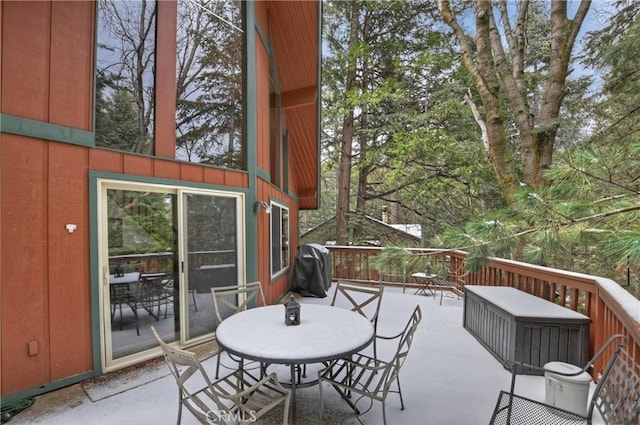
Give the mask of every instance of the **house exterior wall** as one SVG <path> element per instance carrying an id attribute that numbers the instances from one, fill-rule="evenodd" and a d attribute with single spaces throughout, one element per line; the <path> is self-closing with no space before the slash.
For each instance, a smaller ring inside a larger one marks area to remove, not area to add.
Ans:
<path id="1" fill-rule="evenodd" d="M 269 261 L 269 219 L 267 214 L 253 213 L 253 201 L 274 199 L 290 207 L 292 241 L 297 241 L 298 210 L 295 181 L 285 191 L 268 183 L 269 97 L 268 93 L 269 59 L 256 31 L 255 57 L 247 57 L 248 71 L 256 81 L 255 103 L 249 103 L 246 115 L 258 131 L 248 131 L 247 148 L 257 160 L 245 172 L 175 161 L 175 112 L 176 2 L 163 0 L 158 3 L 156 122 L 156 156 L 151 157 L 93 147 L 94 72 L 96 3 L 91 1 L 2 1 L 0 6 L 0 318 L 0 367 L 2 371 L 1 396 L 12 398 L 43 392 L 101 374 L 94 347 L 100 331 L 95 319 L 98 307 L 92 292 L 96 285 L 95 246 L 91 226 L 91 174 L 102 173 L 134 179 L 168 181 L 201 187 L 220 186 L 241 189 L 247 194 L 246 215 L 247 280 L 261 280 L 269 303 L 273 302 L 288 289 L 288 274 L 270 282 Z M 259 2 L 254 6 L 257 13 L 264 14 L 266 5 Z M 69 223 L 77 224 L 77 230 L 70 234 L 65 227 Z"/>

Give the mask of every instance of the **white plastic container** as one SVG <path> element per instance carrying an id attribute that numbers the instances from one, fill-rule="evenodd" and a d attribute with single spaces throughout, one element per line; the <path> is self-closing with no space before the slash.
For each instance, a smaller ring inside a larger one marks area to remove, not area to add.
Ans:
<path id="1" fill-rule="evenodd" d="M 549 405 L 575 413 L 582 416 L 586 416 L 587 410 L 587 403 L 590 384 L 592 381 L 591 377 L 588 373 L 584 372 L 578 375 L 569 377 L 560 375 L 552 372 L 571 373 L 579 372 L 582 368 L 563 362 L 550 362 L 544 365 L 544 368 L 548 370 L 545 374 L 545 403 Z"/>

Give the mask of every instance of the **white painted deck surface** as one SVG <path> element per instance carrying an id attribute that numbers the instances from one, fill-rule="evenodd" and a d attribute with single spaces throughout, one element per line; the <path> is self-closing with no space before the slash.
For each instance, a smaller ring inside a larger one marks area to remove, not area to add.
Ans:
<path id="1" fill-rule="evenodd" d="M 400 376 L 406 410 L 401 410 L 397 394 L 390 394 L 387 401 L 388 425 L 472 425 L 487 424 L 491 416 L 499 391 L 509 387 L 510 373 L 462 327 L 463 299 L 445 296 L 442 305 L 432 297 L 413 295 L 413 289 L 402 295 L 401 289 L 385 289 L 378 324 L 378 334 L 396 334 L 402 330 L 414 306 L 420 303 L 423 313 L 423 319 L 416 333 L 413 345 Z M 87 397 L 60 397 L 58 401 L 49 393 L 46 409 L 36 405 L 13 418 L 9 424 L 86 425 L 162 425 L 175 423 L 177 412 L 177 388 L 171 375 L 154 375 L 154 380 L 131 389 L 118 391 L 116 382 L 108 382 L 112 395 L 95 402 Z M 318 386 L 298 390 L 298 423 L 303 425 L 328 424 L 358 424 L 357 420 L 348 407 L 330 387 L 326 388 L 325 415 L 321 422 L 319 416 L 319 395 Z M 517 376 L 517 393 L 544 400 L 544 381 L 542 377 Z M 370 411 L 359 417 L 363 424 L 382 424 L 381 404 L 376 401 Z M 259 424 L 282 423 L 282 411 L 275 411 Z M 305 303 L 330 304 L 331 293 L 325 299 L 301 298 L 303 316 Z M 215 368 L 215 357 L 202 362 L 213 378 Z M 183 409 L 183 424 L 188 425 L 197 423 L 189 412 Z M 379 357 L 384 358 L 388 351 L 383 344 L 378 344 Z M 361 409 L 365 410 L 370 401 L 362 400 Z"/>

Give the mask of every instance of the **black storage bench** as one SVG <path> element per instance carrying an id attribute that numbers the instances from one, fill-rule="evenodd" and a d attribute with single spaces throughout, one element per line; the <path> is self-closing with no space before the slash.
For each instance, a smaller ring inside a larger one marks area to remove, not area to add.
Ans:
<path id="1" fill-rule="evenodd" d="M 530 294 L 511 287 L 497 287 L 466 285 L 465 290 L 464 313 L 464 327 L 507 368 L 510 368 L 509 361 L 518 361 L 541 367 L 546 363 L 552 361 L 562 361 L 583 367 L 589 360 L 589 327 L 592 319 L 584 315 Z M 521 368 L 516 373 L 525 374 L 543 374 L 530 368 Z"/>

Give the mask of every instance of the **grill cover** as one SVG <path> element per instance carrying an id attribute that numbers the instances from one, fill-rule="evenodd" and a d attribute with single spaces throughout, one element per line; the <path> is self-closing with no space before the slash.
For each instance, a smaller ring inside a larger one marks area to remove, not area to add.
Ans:
<path id="1" fill-rule="evenodd" d="M 292 291 L 300 293 L 304 296 L 313 296 L 323 298 L 327 296 L 326 292 L 329 288 L 331 284 L 331 260 L 329 250 L 320 244 L 308 243 L 300 246 L 294 261 L 294 267 L 290 287 Z"/>

